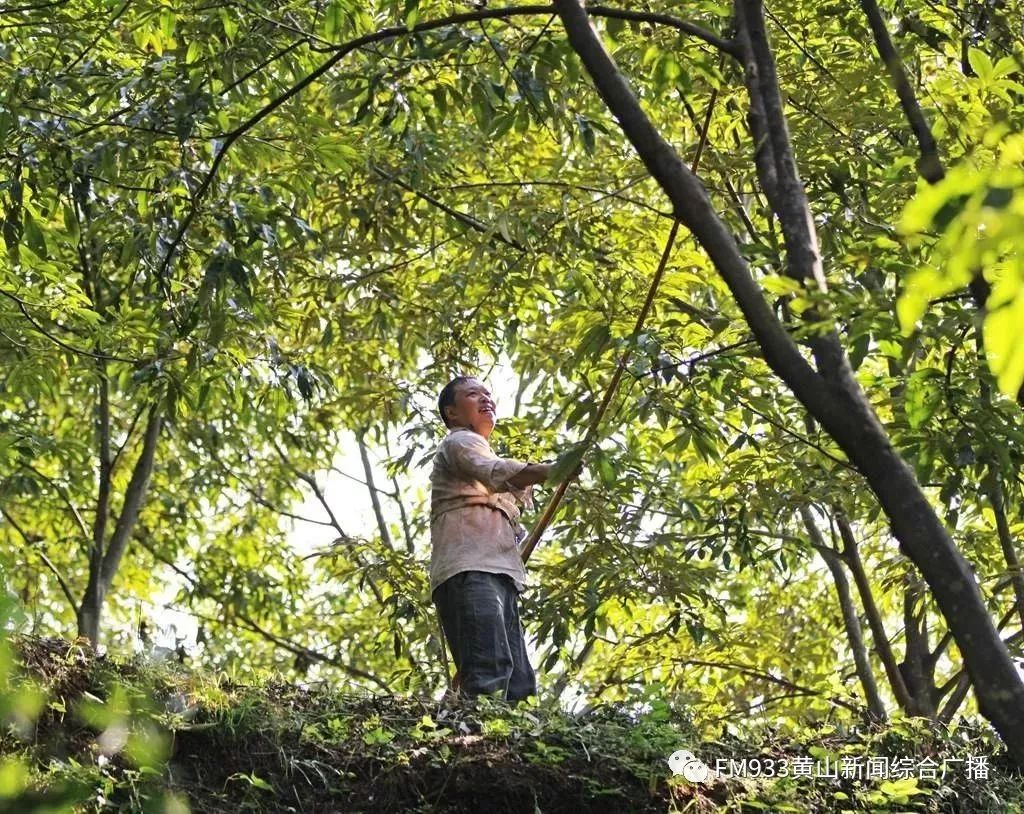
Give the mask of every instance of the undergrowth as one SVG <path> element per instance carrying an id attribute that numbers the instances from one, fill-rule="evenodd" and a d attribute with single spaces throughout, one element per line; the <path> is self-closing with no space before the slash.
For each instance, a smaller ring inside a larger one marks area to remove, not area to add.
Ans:
<path id="1" fill-rule="evenodd" d="M 732 738 L 701 739 L 687 715 L 656 699 L 637 705 L 601 706 L 576 715 L 545 705 L 509 706 L 481 699 L 470 705 L 385 696 L 352 695 L 327 688 L 302 687 L 270 677 L 256 684 L 177 667 L 95 657 L 88 648 L 62 641 L 19 638 L 5 662 L 0 700 L 7 725 L 0 743 L 0 811 L 34 814 L 71 811 L 234 812 L 583 812 L 997 812 L 1007 814 L 1024 811 L 1024 785 L 989 734 L 963 726 L 951 732 L 914 720 L 901 720 L 865 733 L 818 725 L 799 738 L 765 736 L 755 743 Z M 712 770 L 696 779 L 679 773 L 683 762 Z M 868 758 L 875 759 L 875 774 L 867 772 Z M 884 758 L 886 776 L 876 771 Z"/>

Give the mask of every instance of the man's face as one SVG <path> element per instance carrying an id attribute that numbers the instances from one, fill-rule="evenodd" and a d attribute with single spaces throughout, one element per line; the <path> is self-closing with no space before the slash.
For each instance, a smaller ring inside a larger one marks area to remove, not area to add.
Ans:
<path id="1" fill-rule="evenodd" d="M 469 428 L 485 437 L 489 436 L 495 425 L 496 419 L 495 404 L 489 391 L 480 380 L 472 378 L 456 386 L 454 405 L 446 408 L 448 418 L 452 426 L 460 426 Z"/>

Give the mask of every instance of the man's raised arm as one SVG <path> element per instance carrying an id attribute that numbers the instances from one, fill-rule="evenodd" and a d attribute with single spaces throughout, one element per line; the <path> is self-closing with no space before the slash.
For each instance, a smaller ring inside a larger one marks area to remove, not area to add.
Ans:
<path id="1" fill-rule="evenodd" d="M 512 477 L 508 478 L 507 483 L 517 489 L 522 489 L 528 486 L 542 483 L 546 481 L 553 465 L 551 464 L 527 464 L 522 470 Z"/>

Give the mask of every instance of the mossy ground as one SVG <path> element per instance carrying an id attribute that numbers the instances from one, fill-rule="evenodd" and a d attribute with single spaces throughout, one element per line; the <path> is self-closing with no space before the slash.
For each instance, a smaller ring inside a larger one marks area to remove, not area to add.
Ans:
<path id="1" fill-rule="evenodd" d="M 20 638 L 15 645 L 22 676 L 42 684 L 46 700 L 32 721 L 22 720 L 4 737 L 0 781 L 0 809 L 13 812 L 75 811 L 230 812 L 569 812 L 768 811 L 777 812 L 902 811 L 939 812 L 1024 812 L 1024 781 L 994 749 L 990 737 L 962 728 L 952 735 L 904 720 L 870 733 L 844 733 L 822 726 L 798 738 L 764 738 L 757 743 L 699 738 L 685 715 L 657 702 L 641 707 L 599 707 L 579 716 L 543 706 L 455 705 L 408 698 L 348 695 L 325 687 L 306 688 L 274 679 L 247 685 L 172 665 L 157 666 L 95 657 L 88 649 L 60 641 Z M 945 777 L 874 778 L 791 776 L 800 764 L 869 755 L 951 766 Z M 677 749 L 689 749 L 707 763 L 753 757 L 789 767 L 785 778 L 723 777 L 699 784 L 672 775 L 666 759 Z M 960 760 L 982 754 L 987 758 L 988 778 L 969 777 Z"/>

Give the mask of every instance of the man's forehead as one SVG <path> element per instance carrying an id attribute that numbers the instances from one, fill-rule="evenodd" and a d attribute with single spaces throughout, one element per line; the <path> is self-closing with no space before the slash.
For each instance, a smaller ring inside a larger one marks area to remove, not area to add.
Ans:
<path id="1" fill-rule="evenodd" d="M 483 382 L 475 378 L 470 378 L 462 382 L 457 386 L 457 390 L 464 392 L 474 390 L 482 390 L 487 391 L 488 389 Z"/>

